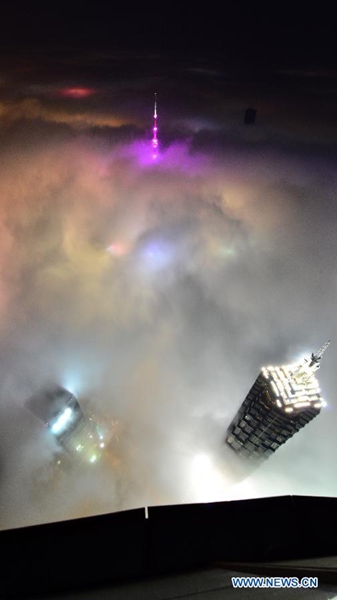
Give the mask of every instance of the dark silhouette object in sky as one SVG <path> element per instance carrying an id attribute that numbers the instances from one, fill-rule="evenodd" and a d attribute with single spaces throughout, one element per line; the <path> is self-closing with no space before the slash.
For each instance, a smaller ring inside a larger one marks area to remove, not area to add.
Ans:
<path id="1" fill-rule="evenodd" d="M 248 125 L 253 124 L 255 123 L 257 110 L 250 107 L 246 109 L 244 117 L 244 124 Z"/>

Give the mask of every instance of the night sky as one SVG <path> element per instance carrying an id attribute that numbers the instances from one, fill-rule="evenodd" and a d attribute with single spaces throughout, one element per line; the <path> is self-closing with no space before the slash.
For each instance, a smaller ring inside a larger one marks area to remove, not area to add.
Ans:
<path id="1" fill-rule="evenodd" d="M 193 502 L 287 494 L 337 495 L 336 451 L 336 301 L 337 83 L 334 21 L 328 14 L 283 12 L 274 6 L 266 14 L 255 9 L 221 7 L 225 15 L 208 6 L 197 12 L 158 6 L 150 9 L 51 6 L 10 4 L 1 9 L 0 42 L 0 527 L 5 528 L 154 504 Z M 263 365 L 290 362 L 319 348 L 328 339 L 332 339 L 318 376 L 328 407 L 247 479 L 223 442 L 226 429 Z M 114 460 L 93 470 L 74 469 L 51 482 L 49 466 L 56 449 L 54 442 L 24 406 L 27 398 L 52 380 L 76 392 L 79 400 L 116 425 Z M 158 94 L 159 156 L 154 164 L 151 147 L 154 91 Z M 256 124 L 246 127 L 242 120 L 247 106 L 257 109 Z"/>

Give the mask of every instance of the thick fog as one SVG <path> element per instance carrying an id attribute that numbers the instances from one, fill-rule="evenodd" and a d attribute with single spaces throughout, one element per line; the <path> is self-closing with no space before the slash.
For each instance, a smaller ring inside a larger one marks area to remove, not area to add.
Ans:
<path id="1" fill-rule="evenodd" d="M 264 92 L 255 100 L 258 111 L 255 126 L 243 126 L 243 115 L 252 97 L 238 85 L 222 83 L 222 72 L 189 67 L 168 77 L 98 81 L 65 81 L 59 75 L 42 80 L 23 68 L 14 73 L 6 68 L 1 78 L 0 113 L 0 356 L 0 527 L 5 528 L 154 504 L 181 503 L 288 494 L 337 495 L 335 386 L 337 265 L 336 136 L 322 113 L 320 99 L 312 96 L 304 119 L 298 95 L 292 104 L 292 89 L 278 101 Z M 322 345 L 328 338 L 333 341 L 323 360 L 319 378 L 327 408 L 256 471 L 248 473 L 224 442 L 227 428 L 263 365 L 290 362 Z M 56 382 L 75 392 L 80 402 L 111 425 L 113 434 L 108 461 L 58 475 L 49 472 L 57 445 L 40 421 L 25 409 L 25 400 L 48 382 Z M 152 159 L 151 134 L 154 90 L 158 93 L 159 155 Z"/>

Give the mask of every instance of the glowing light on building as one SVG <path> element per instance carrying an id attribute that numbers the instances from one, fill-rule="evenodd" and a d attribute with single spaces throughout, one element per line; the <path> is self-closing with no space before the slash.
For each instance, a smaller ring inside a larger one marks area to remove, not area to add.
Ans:
<path id="1" fill-rule="evenodd" d="M 67 407 L 61 414 L 54 423 L 51 427 L 51 429 L 52 433 L 57 434 L 58 434 L 65 430 L 66 427 L 71 420 L 72 418 L 73 412 L 71 408 Z"/>
<path id="2" fill-rule="evenodd" d="M 77 367 L 73 367 L 68 370 L 67 368 L 63 373 L 62 378 L 62 386 L 72 394 L 77 397 L 82 393 L 83 383 L 83 375 L 75 368 Z"/>
<path id="3" fill-rule="evenodd" d="M 156 159 L 158 154 L 158 145 L 157 130 L 158 132 L 157 123 L 157 95 L 155 92 L 154 112 L 154 119 L 153 134 L 152 143 L 153 155 L 152 153 L 153 159 Z"/>
<path id="4" fill-rule="evenodd" d="M 276 396 L 280 396 L 284 408 L 287 406 L 291 406 L 297 409 L 313 404 L 317 408 L 317 400 L 321 400 L 319 407 L 323 402 L 320 393 L 319 383 L 315 376 L 316 371 L 320 368 L 320 360 L 331 341 L 327 341 L 315 354 L 312 354 L 310 358 L 304 357 L 298 362 L 280 367 L 269 366 L 262 369 L 262 374 L 266 379 L 270 379 L 272 389 Z"/>

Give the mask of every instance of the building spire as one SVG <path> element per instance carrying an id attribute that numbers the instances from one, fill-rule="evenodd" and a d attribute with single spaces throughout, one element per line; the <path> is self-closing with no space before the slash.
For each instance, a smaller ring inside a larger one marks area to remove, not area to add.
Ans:
<path id="1" fill-rule="evenodd" d="M 154 117 L 153 136 L 152 140 L 153 158 L 156 159 L 157 157 L 158 148 L 157 129 L 157 95 L 155 92 L 154 97 Z"/>
<path id="2" fill-rule="evenodd" d="M 311 367 L 315 364 L 319 364 L 317 365 L 320 366 L 320 361 L 324 353 L 330 344 L 330 340 L 329 340 L 314 354 L 313 352 L 311 355 L 311 361 L 309 366 Z"/>
<path id="3" fill-rule="evenodd" d="M 294 380 L 298 383 L 306 384 L 320 367 L 320 362 L 323 355 L 330 343 L 329 339 L 316 353 L 312 353 L 310 359 L 305 359 L 299 364 L 297 368 L 294 372 Z"/>

